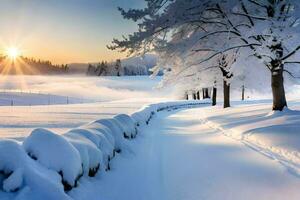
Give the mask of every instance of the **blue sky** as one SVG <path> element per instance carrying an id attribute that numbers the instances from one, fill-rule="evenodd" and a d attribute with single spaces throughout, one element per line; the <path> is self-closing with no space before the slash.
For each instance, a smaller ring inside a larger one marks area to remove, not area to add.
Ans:
<path id="1" fill-rule="evenodd" d="M 119 37 L 123 34 L 129 33 L 136 30 L 136 24 L 123 19 L 117 9 L 118 5 L 125 8 L 132 7 L 139 8 L 144 6 L 144 0 L 1 0 L 0 15 L 0 47 L 2 54 L 8 46 L 16 46 L 21 49 L 22 53 L 26 56 L 31 56 L 50 60 L 56 63 L 79 62 L 84 62 L 104 60 L 111 60 L 125 56 L 106 49 L 106 45 L 109 44 L 114 37 Z"/>

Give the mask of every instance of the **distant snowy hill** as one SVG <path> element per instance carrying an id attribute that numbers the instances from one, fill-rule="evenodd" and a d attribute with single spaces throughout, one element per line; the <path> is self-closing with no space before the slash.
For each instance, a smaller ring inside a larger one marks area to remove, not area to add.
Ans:
<path id="1" fill-rule="evenodd" d="M 130 67 L 135 68 L 133 67 L 141 68 L 145 67 L 148 73 L 149 73 L 149 69 L 154 68 L 152 67 L 156 66 L 158 58 L 156 55 L 152 54 L 147 54 L 147 55 L 139 57 L 132 57 L 125 59 L 121 60 L 122 66 L 125 67 Z"/>
<path id="2" fill-rule="evenodd" d="M 121 59 L 121 74 L 128 75 L 147 75 L 151 74 L 150 69 L 154 67 L 157 63 L 158 58 L 156 55 L 152 54 L 145 54 L 147 55 L 142 56 L 126 58 L 125 59 Z M 101 63 L 97 63 L 94 62 L 90 63 L 71 63 L 67 66 L 69 66 L 69 73 L 74 74 L 85 74 L 88 72 L 89 75 L 93 75 L 97 76 L 101 75 L 104 76 L 111 75 L 115 75 L 116 71 L 115 64 L 116 66 L 116 62 L 112 62 L 106 63 L 104 64 L 108 66 L 105 68 L 108 68 L 104 74 L 101 74 L 103 70 L 100 69 L 100 67 Z"/>
<path id="3" fill-rule="evenodd" d="M 72 74 L 85 74 L 87 69 L 88 65 L 87 63 L 71 63 L 67 66 L 69 66 L 69 73 Z"/>

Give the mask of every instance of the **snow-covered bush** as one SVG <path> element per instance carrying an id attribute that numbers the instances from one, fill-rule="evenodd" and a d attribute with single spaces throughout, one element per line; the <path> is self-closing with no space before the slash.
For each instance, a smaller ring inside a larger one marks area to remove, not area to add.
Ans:
<path id="1" fill-rule="evenodd" d="M 105 165 L 106 169 L 110 169 L 109 164 L 110 159 L 112 159 L 114 154 L 114 148 L 110 142 L 108 141 L 104 135 L 96 130 L 88 129 L 72 129 L 65 135 L 78 135 L 87 139 L 94 144 L 96 148 L 97 148 L 102 152 L 104 161 L 105 161 Z"/>
<path id="2" fill-rule="evenodd" d="M 20 144 L 19 145 L 16 141 L 10 140 L 1 140 L 0 143 L 0 186 L 1 184 L 3 190 L 7 192 L 15 191 L 19 189 L 23 184 L 23 167 L 26 163 L 27 161 L 26 160 L 28 157 Z"/>
<path id="3" fill-rule="evenodd" d="M 0 143 L 0 186 L 0 190 L 2 189 L 7 192 L 13 192 L 18 191 L 18 199 L 37 199 L 41 199 L 46 197 L 49 199 L 57 199 L 66 200 L 70 198 L 64 193 L 60 175 L 53 171 L 46 168 L 30 158 L 27 154 L 22 146 L 19 142 L 12 140 L 1 140 Z"/>
<path id="4" fill-rule="evenodd" d="M 116 146 L 115 137 L 114 137 L 112 132 L 111 131 L 108 127 L 103 125 L 103 124 L 92 122 L 90 123 L 89 123 L 78 128 L 86 129 L 95 130 L 101 134 L 103 134 L 110 143 L 114 148 L 115 152 L 116 150 L 117 152 L 119 147 Z"/>
<path id="5" fill-rule="evenodd" d="M 119 152 L 121 151 L 124 146 L 123 144 L 124 142 L 124 132 L 120 126 L 115 119 L 108 118 L 106 119 L 101 119 L 93 122 L 93 123 L 97 123 L 105 126 L 109 129 L 110 129 L 112 134 L 113 134 L 116 144 L 117 147 L 119 147 Z"/>
<path id="6" fill-rule="evenodd" d="M 56 134 L 48 130 L 44 129 L 36 129 L 24 140 L 23 144 L 24 148 L 30 157 L 49 169 L 55 170 L 57 172 L 62 176 L 62 183 L 64 186 L 65 190 L 69 190 L 76 185 L 78 180 L 82 174 L 81 158 L 79 153 L 74 146 L 69 143 L 64 137 Z"/>
<path id="7" fill-rule="evenodd" d="M 117 115 L 113 118 L 116 119 L 118 121 L 123 128 L 125 132 L 127 137 L 131 137 L 132 138 L 136 137 L 137 133 L 137 130 L 135 126 L 135 123 L 131 117 L 125 114 L 120 114 L 118 115 Z"/>
<path id="8" fill-rule="evenodd" d="M 101 151 L 97 148 L 95 144 L 88 139 L 81 135 L 76 133 L 70 132 L 64 134 L 64 136 L 78 151 L 80 155 L 84 174 L 93 177 L 103 165 L 105 165 L 103 161 L 103 155 Z"/>
<path id="9" fill-rule="evenodd" d="M 197 101 L 181 101 L 165 102 L 154 104 L 152 104 L 145 106 L 138 111 L 131 114 L 130 116 L 134 123 L 136 127 L 138 127 L 144 125 L 148 125 L 151 120 L 155 114 L 155 113 L 163 111 L 170 111 L 183 108 L 189 108 L 194 107 L 205 104 L 210 104 L 212 100 L 209 99 L 205 100 L 201 100 L 201 102 Z"/>
<path id="10" fill-rule="evenodd" d="M 150 106 L 151 105 L 143 107 L 142 109 L 132 114 L 131 113 L 131 117 L 135 120 L 133 121 L 136 121 L 137 126 L 139 126 L 145 124 L 149 124 L 149 123 L 151 119 L 154 114 L 155 108 L 153 107 L 156 107 L 156 104 L 153 104 Z"/>
<path id="11" fill-rule="evenodd" d="M 144 107 L 143 111 L 142 109 L 142 114 L 144 117 L 144 119 L 147 125 L 148 125 L 150 121 L 152 118 L 152 117 L 155 113 L 155 111 L 157 106 L 156 104 L 152 104 L 154 105 Z"/>
<path id="12" fill-rule="evenodd" d="M 134 121 L 136 126 L 137 127 L 141 126 L 144 122 L 143 123 L 143 118 L 141 114 L 142 113 L 136 112 L 132 114 L 131 113 L 131 117 Z"/>

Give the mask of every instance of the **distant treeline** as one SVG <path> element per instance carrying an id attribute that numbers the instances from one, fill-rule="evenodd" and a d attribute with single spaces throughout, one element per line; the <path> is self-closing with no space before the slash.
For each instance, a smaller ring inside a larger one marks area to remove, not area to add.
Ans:
<path id="1" fill-rule="evenodd" d="M 147 67 L 147 66 L 141 64 L 139 65 L 132 64 L 126 63 L 128 64 L 123 64 L 120 59 L 117 59 L 116 62 L 110 63 L 105 62 L 107 61 L 103 61 L 97 64 L 89 64 L 87 70 L 86 74 L 90 76 L 128 76 L 145 75 L 149 75 L 150 73 Z"/>
<path id="2" fill-rule="evenodd" d="M 1 58 L 0 56 L 0 72 L 1 74 L 14 75 L 46 75 L 63 74 L 67 74 L 69 70 L 69 66 L 66 64 L 59 65 L 55 64 L 52 64 L 51 61 L 32 58 L 21 56 L 14 60 L 12 60 L 6 56 L 2 56 Z"/>

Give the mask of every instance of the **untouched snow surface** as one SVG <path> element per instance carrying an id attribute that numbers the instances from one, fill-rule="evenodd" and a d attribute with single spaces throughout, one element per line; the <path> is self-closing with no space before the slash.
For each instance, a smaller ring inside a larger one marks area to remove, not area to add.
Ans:
<path id="1" fill-rule="evenodd" d="M 69 194 L 73 199 L 117 200 L 121 199 L 140 200 L 178 200 L 221 199 L 225 200 L 240 199 L 273 199 L 277 200 L 288 199 L 300 199 L 300 179 L 292 174 L 278 162 L 257 152 L 240 142 L 227 137 L 219 130 L 213 129 L 199 118 L 199 113 L 203 112 L 203 108 L 198 108 L 176 112 L 165 113 L 157 115 L 147 128 L 143 128 L 142 135 L 138 136 L 131 144 L 133 151 L 126 154 L 114 160 L 112 170 L 106 176 L 99 176 L 93 180 L 83 179 L 80 183 L 80 187 L 73 189 Z"/>
<path id="2" fill-rule="evenodd" d="M 55 95 L 50 94 L 34 93 L 27 91 L 23 92 L 19 91 L 3 91 L 1 92 L 0 93 L 0 106 L 24 106 L 45 105 L 50 105 L 65 104 L 69 104 L 90 103 L 95 102 L 94 100 L 90 100 L 82 98 L 75 98 L 67 96 Z"/>

